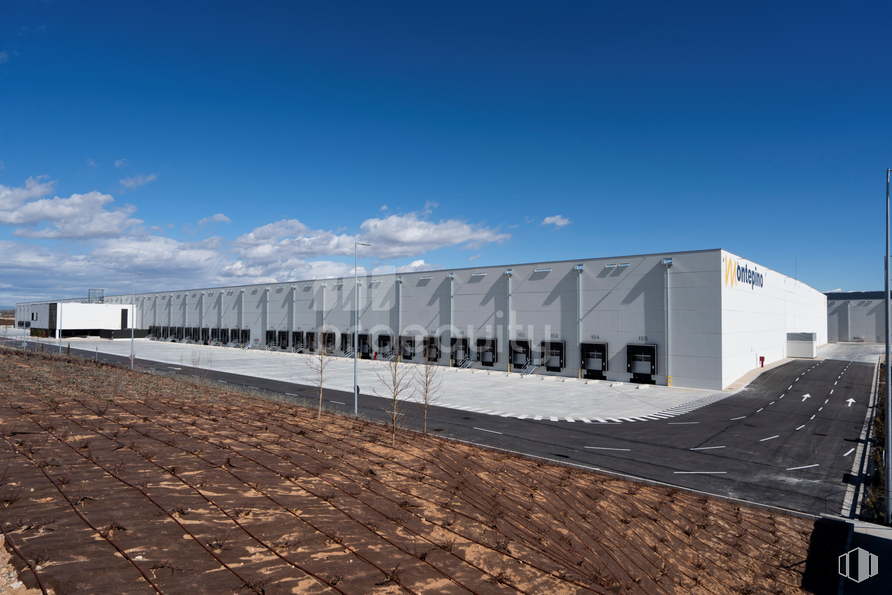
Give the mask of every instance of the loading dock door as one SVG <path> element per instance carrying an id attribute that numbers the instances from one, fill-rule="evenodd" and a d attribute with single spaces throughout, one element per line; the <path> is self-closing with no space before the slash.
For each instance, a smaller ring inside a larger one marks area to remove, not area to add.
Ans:
<path id="1" fill-rule="evenodd" d="M 293 331 L 291 335 L 292 349 L 298 349 L 303 348 L 304 344 L 303 343 L 303 331 Z"/>
<path id="2" fill-rule="evenodd" d="M 128 322 L 128 310 L 126 309 L 122 309 L 121 312 L 121 327 L 119 327 L 123 330 L 129 329 Z"/>
<path id="3" fill-rule="evenodd" d="M 590 379 L 606 379 L 605 373 L 608 369 L 607 350 L 607 343 L 582 343 L 581 348 L 582 356 L 581 367 L 584 371 L 584 377 Z"/>
<path id="4" fill-rule="evenodd" d="M 239 329 L 235 328 L 230 330 L 230 335 L 229 342 L 232 344 L 238 344 L 239 342 Z"/>
<path id="5" fill-rule="evenodd" d="M 627 370 L 632 376 L 631 381 L 636 383 L 655 384 L 654 376 L 657 372 L 657 346 L 644 344 L 629 344 L 627 347 Z"/>
<path id="6" fill-rule="evenodd" d="M 313 332 L 307 332 L 305 337 L 306 339 L 306 346 L 309 351 L 315 351 L 317 344 L 317 333 Z"/>
<path id="7" fill-rule="evenodd" d="M 184 340 L 184 333 L 185 329 L 183 327 L 179 327 L 178 326 L 176 336 L 177 334 L 177 340 L 182 341 Z"/>
<path id="8" fill-rule="evenodd" d="M 278 346 L 280 350 L 288 350 L 288 335 L 287 331 L 278 331 Z"/>
<path id="9" fill-rule="evenodd" d="M 190 326 L 185 329 L 185 333 L 184 338 L 186 342 L 193 340 L 193 330 Z"/>
<path id="10" fill-rule="evenodd" d="M 480 361 L 483 366 L 492 367 L 496 364 L 498 359 L 497 346 L 497 340 L 493 338 L 478 338 L 476 343 L 477 345 L 477 361 Z"/>
<path id="11" fill-rule="evenodd" d="M 532 354 L 530 342 L 527 340 L 514 340 L 509 342 L 510 362 L 512 369 L 521 370 L 532 361 Z"/>
<path id="12" fill-rule="evenodd" d="M 230 330 L 227 328 L 224 328 L 220 329 L 220 340 L 222 344 L 228 344 L 230 340 Z"/>
<path id="13" fill-rule="evenodd" d="M 325 350 L 326 353 L 330 354 L 334 353 L 335 349 L 336 341 L 335 333 L 331 332 L 323 333 L 323 338 Z"/>
<path id="14" fill-rule="evenodd" d="M 220 329 L 215 327 L 210 329 L 210 339 L 212 342 L 215 341 L 219 341 L 220 337 Z"/>
<path id="15" fill-rule="evenodd" d="M 413 357 L 415 354 L 415 336 L 399 336 L 400 352 L 400 356 L 403 361 L 412 361 Z"/>
<path id="16" fill-rule="evenodd" d="M 360 359 L 371 359 L 371 341 L 369 333 L 358 333 L 359 355 Z"/>
<path id="17" fill-rule="evenodd" d="M 240 343 L 244 345 L 249 345 L 251 340 L 251 333 L 250 329 L 242 329 L 240 333 Z"/>
<path id="18" fill-rule="evenodd" d="M 387 358 L 392 354 L 393 350 L 393 337 L 390 335 L 379 335 L 377 338 L 378 352 L 382 358 Z"/>
<path id="19" fill-rule="evenodd" d="M 440 358 L 440 345 L 438 337 L 427 337 L 425 340 L 425 360 L 428 362 L 437 362 Z"/>
<path id="20" fill-rule="evenodd" d="M 452 338 L 450 342 L 452 349 L 452 363 L 453 367 L 460 367 L 466 360 L 469 356 L 468 342 L 468 338 Z"/>
<path id="21" fill-rule="evenodd" d="M 266 330 L 266 334 L 265 343 L 267 347 L 271 347 L 275 346 L 275 331 Z M 202 329 L 202 333 L 204 336 L 204 329 Z"/>
<path id="22" fill-rule="evenodd" d="M 543 341 L 541 349 L 542 351 L 543 362 L 547 371 L 560 372 L 565 366 L 565 341 Z"/>

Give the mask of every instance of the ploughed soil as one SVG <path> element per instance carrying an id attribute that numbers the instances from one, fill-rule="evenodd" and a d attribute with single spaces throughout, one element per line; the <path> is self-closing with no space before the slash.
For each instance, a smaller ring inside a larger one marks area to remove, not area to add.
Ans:
<path id="1" fill-rule="evenodd" d="M 738 505 L 665 487 L 654 487 L 403 430 L 396 431 L 394 447 L 387 426 L 324 412 L 319 421 L 315 410 L 163 376 L 55 356 L 0 350 L 0 521 L 11 566 L 28 592 L 65 594 L 144 593 L 222 594 L 349 593 L 548 593 L 800 593 L 809 572 L 816 572 L 835 587 L 835 563 L 825 542 L 815 538 L 815 521 Z"/>

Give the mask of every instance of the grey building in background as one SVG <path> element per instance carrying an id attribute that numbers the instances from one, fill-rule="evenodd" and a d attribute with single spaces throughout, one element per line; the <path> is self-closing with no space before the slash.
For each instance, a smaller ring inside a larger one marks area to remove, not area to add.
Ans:
<path id="1" fill-rule="evenodd" d="M 828 342 L 861 342 L 884 343 L 885 325 L 884 296 L 881 290 L 871 292 L 850 292 L 826 293 L 828 312 Z"/>

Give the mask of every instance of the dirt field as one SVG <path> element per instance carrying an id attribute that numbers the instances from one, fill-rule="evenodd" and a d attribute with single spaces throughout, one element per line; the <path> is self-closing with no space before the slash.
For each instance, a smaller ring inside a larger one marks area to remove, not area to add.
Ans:
<path id="1" fill-rule="evenodd" d="M 182 593 L 186 594 L 383 593 L 800 593 L 814 522 L 733 504 L 667 488 L 646 486 L 401 430 L 393 449 L 387 427 L 326 413 L 319 422 L 313 410 L 164 377 L 75 360 L 0 350 L 0 520 L 10 557 L 24 586 L 48 593 Z"/>

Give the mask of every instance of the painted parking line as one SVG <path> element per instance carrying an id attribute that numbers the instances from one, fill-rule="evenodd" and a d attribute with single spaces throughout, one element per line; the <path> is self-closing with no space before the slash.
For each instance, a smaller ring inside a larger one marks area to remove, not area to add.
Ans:
<path id="1" fill-rule="evenodd" d="M 728 472 L 720 471 L 675 471 L 674 474 L 725 474 Z"/>
<path id="2" fill-rule="evenodd" d="M 774 439 L 779 437 L 779 435 L 777 435 L 770 437 L 759 440 L 762 442 Z"/>
<path id="3" fill-rule="evenodd" d="M 534 417 L 534 420 L 538 421 L 542 419 L 543 416 L 539 415 L 538 415 Z"/>
<path id="4" fill-rule="evenodd" d="M 796 431 L 798 431 L 805 427 L 805 424 L 802 425 L 796 428 Z"/>
<path id="5" fill-rule="evenodd" d="M 252 386 L 248 385 L 247 387 L 251 389 L 258 390 L 260 390 L 259 387 Z"/>
<path id="6" fill-rule="evenodd" d="M 741 417 L 731 418 L 730 421 L 741 420 L 739 419 L 744 419 L 748 416 L 739 416 Z"/>
<path id="7" fill-rule="evenodd" d="M 555 422 L 559 421 L 559 418 L 554 416 L 551 416 L 550 419 L 550 421 Z"/>
<path id="8" fill-rule="evenodd" d="M 510 417 L 516 415 L 513 413 L 507 413 L 509 414 L 503 414 L 499 416 L 501 417 Z"/>
<path id="9" fill-rule="evenodd" d="M 329 401 L 332 403 L 333 403 L 341 405 L 346 405 L 344 404 L 346 403 L 337 401 L 331 400 Z"/>
<path id="10" fill-rule="evenodd" d="M 575 423 L 575 421 L 574 419 L 570 417 L 566 417 L 566 421 L 571 423 Z"/>
<path id="11" fill-rule="evenodd" d="M 846 457 L 850 455 L 855 449 L 856 448 L 852 448 L 844 454 L 843 457 Z"/>
<path id="12" fill-rule="evenodd" d="M 686 425 L 699 424 L 699 422 L 668 422 L 668 425 Z"/>
<path id="13" fill-rule="evenodd" d="M 629 451 L 632 449 L 622 448 L 601 447 L 589 446 L 584 446 L 585 449 L 599 450 L 612 451 Z"/>
<path id="14" fill-rule="evenodd" d="M 786 470 L 790 471 L 791 470 L 798 470 L 802 469 L 811 468 L 819 466 L 819 464 L 811 464 L 813 465 L 799 466 L 800 467 L 787 468 Z"/>
<path id="15" fill-rule="evenodd" d="M 815 415 L 812 415 L 810 419 L 811 420 L 813 420 L 815 417 Z"/>
<path id="16" fill-rule="evenodd" d="M 757 410 L 756 413 L 763 411 L 764 408 L 761 408 Z"/>
<path id="17" fill-rule="evenodd" d="M 831 389 L 830 394 L 831 395 L 833 394 L 834 390 L 835 389 Z"/>
<path id="18" fill-rule="evenodd" d="M 527 418 L 528 416 L 528 414 L 524 414 L 522 415 L 517 417 L 518 420 L 523 420 Z"/>
<path id="19" fill-rule="evenodd" d="M 473 427 L 473 429 L 491 433 L 502 435 L 502 433 L 500 432 L 478 427 Z"/>
<path id="20" fill-rule="evenodd" d="M 299 396 L 297 394 L 289 393 L 285 392 L 287 393 L 284 393 L 288 396 L 297 397 Z"/>
<path id="21" fill-rule="evenodd" d="M 722 449 L 726 447 L 724 446 L 711 446 L 707 447 L 699 447 L 689 449 L 692 451 L 706 450 L 717 449 Z"/>
<path id="22" fill-rule="evenodd" d="M 791 390 L 792 389 L 792 385 L 791 384 L 788 388 L 788 390 Z"/>
<path id="23" fill-rule="evenodd" d="M 588 424 L 593 423 L 588 419 L 583 417 L 581 418 L 580 418 L 583 422 Z"/>
<path id="24" fill-rule="evenodd" d="M 176 367 L 174 367 L 168 366 L 169 369 L 176 370 L 182 370 L 182 368 Z M 102 361 L 107 361 L 105 360 L 104 360 Z"/>
<path id="25" fill-rule="evenodd" d="M 773 401 L 769 403 L 769 406 L 775 404 L 776 401 Z"/>

